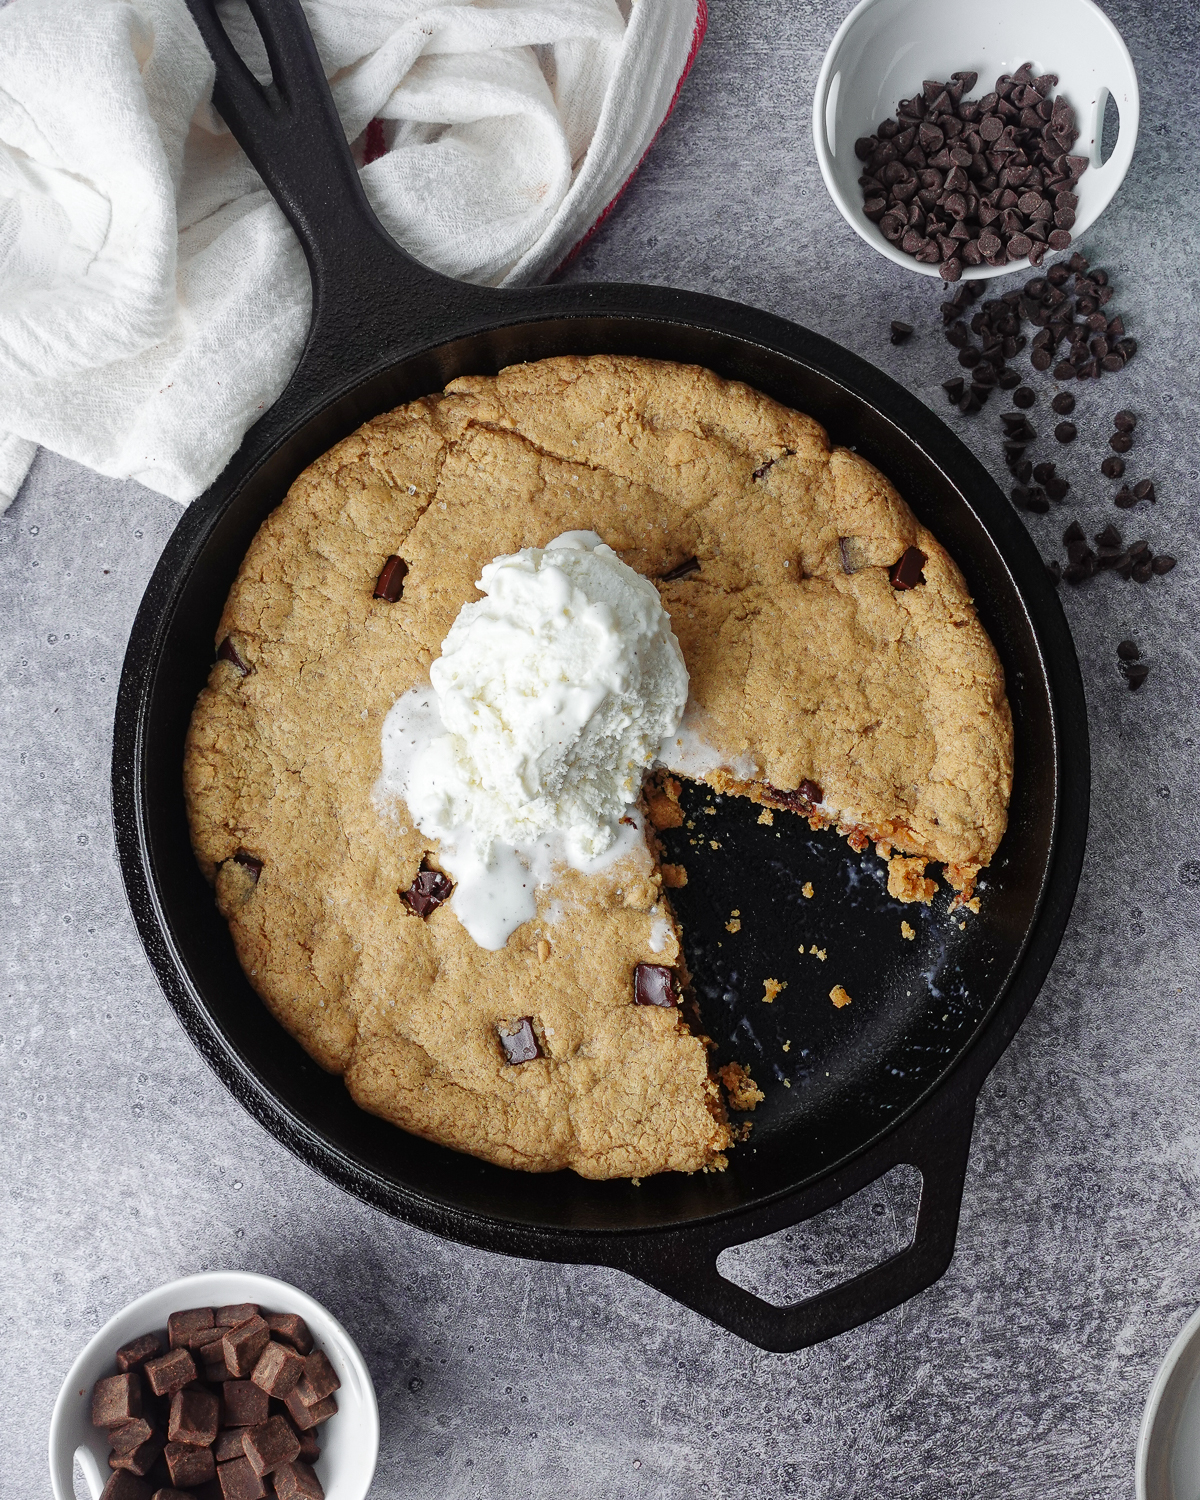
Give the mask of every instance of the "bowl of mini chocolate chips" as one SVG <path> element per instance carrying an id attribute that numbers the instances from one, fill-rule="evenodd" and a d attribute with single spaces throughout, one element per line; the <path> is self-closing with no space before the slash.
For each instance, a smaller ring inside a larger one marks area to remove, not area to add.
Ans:
<path id="1" fill-rule="evenodd" d="M 1132 59 L 1118 31 L 1093 0 L 1007 0 L 1002 4 L 963 4 L 961 0 L 861 0 L 839 29 L 822 65 L 814 97 L 814 140 L 823 178 L 841 214 L 862 238 L 898 264 L 947 281 L 984 278 L 1033 265 L 1066 248 L 1098 218 L 1118 190 L 1132 158 L 1139 122 L 1139 91 Z M 1105 118 L 1111 102 L 1117 113 L 1106 135 Z"/>
<path id="2" fill-rule="evenodd" d="M 134 1300 L 94 1335 L 69 1370 L 56 1402 L 48 1438 L 53 1500 L 75 1500 L 75 1470 L 94 1500 L 366 1500 L 378 1453 L 379 1419 L 373 1383 L 361 1353 L 342 1325 L 315 1300 L 285 1282 L 252 1273 L 233 1271 L 200 1274 L 169 1283 Z"/>

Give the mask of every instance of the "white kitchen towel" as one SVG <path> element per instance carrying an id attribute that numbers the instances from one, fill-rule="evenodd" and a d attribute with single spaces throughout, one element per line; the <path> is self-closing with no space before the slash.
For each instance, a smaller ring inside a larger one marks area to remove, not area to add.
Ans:
<path id="1" fill-rule="evenodd" d="M 12 0 L 0 10 L 0 512 L 12 501 L 39 443 L 110 476 L 134 478 L 184 503 L 203 491 L 223 468 L 252 422 L 278 396 L 298 358 L 309 318 L 310 286 L 303 254 L 283 215 L 211 106 L 213 67 L 183 0 Z M 369 198 L 388 230 L 421 261 L 453 276 L 492 285 L 518 285 L 550 274 L 604 214 L 640 162 L 671 106 L 704 32 L 703 0 L 302 0 Z M 220 7 L 227 29 L 254 70 L 266 78 L 265 54 L 243 3 Z"/>

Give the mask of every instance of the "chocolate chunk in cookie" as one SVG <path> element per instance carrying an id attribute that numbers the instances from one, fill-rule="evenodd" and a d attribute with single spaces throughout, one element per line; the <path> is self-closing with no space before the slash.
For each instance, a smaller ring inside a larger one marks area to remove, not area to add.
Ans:
<path id="1" fill-rule="evenodd" d="M 453 890 L 453 884 L 445 874 L 430 868 L 424 860 L 409 890 L 400 892 L 401 898 L 413 913 L 422 918 L 427 918 L 435 908 L 447 901 Z"/>
<path id="2" fill-rule="evenodd" d="M 387 558 L 383 568 L 377 579 L 373 597 L 390 602 L 396 602 L 402 597 L 404 581 L 408 571 L 408 565 L 400 556 L 392 555 Z"/>
<path id="3" fill-rule="evenodd" d="M 230 662 L 242 676 L 247 676 L 252 670 L 240 654 L 231 636 L 226 636 L 219 645 L 217 652 L 218 659 Z"/>
<path id="4" fill-rule="evenodd" d="M 661 576 L 660 581 L 665 582 L 678 581 L 698 573 L 702 568 L 696 556 L 691 556 L 684 560 L 675 567 Z"/>
<path id="5" fill-rule="evenodd" d="M 909 546 L 893 568 L 890 575 L 892 586 L 898 590 L 907 590 L 925 581 L 923 570 L 927 557 L 918 547 Z"/>
<path id="6" fill-rule="evenodd" d="M 507 1063 L 514 1065 L 531 1061 L 540 1056 L 540 1048 L 533 1030 L 531 1017 L 523 1017 L 515 1022 L 497 1025 L 497 1032 Z"/>
<path id="7" fill-rule="evenodd" d="M 662 1007 L 673 1007 L 676 1002 L 673 981 L 673 970 L 667 966 L 654 964 L 637 964 L 634 973 L 634 1003 L 640 1005 L 650 1005 Z"/>

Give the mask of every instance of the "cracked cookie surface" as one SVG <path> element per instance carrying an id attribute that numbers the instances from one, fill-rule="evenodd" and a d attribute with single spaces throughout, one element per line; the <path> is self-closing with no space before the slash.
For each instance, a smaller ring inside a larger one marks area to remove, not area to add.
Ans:
<path id="1" fill-rule="evenodd" d="M 539 898 L 539 912 L 496 953 L 477 948 L 446 905 L 419 919 L 399 897 L 438 849 L 403 816 L 381 817 L 372 801 L 383 718 L 399 695 L 421 682 L 486 561 L 574 529 L 594 529 L 631 567 L 656 580 L 695 557 L 700 567 L 659 587 L 690 672 L 689 720 L 721 758 L 712 784 L 767 800 L 808 780 L 820 786 L 821 816 L 910 857 L 941 862 L 959 886 L 990 859 L 1003 833 L 1012 771 L 1011 728 L 1001 669 L 954 564 L 878 471 L 849 451 L 832 449 L 814 421 L 701 369 L 627 357 L 559 358 L 455 382 L 444 392 L 376 418 L 306 469 L 254 538 L 229 597 L 216 635 L 235 649 L 217 660 L 191 720 L 183 775 L 193 841 L 254 989 L 319 1063 L 344 1077 L 358 1104 L 413 1132 L 507 1166 L 610 1178 L 720 1165 L 731 1136 L 704 1044 L 670 1009 L 632 1004 L 634 967 L 644 962 L 684 967 L 678 936 L 649 849 L 594 877 L 566 871 Z M 542 1055 L 516 1066 L 506 1063 L 496 1029 L 531 1015 Z M 898 592 L 888 571 L 914 545 L 925 555 L 922 584 Z M 409 565 L 396 603 L 371 597 L 389 555 Z"/>

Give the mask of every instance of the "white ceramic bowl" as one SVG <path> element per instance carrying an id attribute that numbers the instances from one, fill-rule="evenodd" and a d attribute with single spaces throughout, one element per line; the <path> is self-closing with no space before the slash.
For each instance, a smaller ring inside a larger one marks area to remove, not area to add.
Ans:
<path id="1" fill-rule="evenodd" d="M 863 211 L 863 194 L 857 180 L 863 169 L 854 152 L 855 140 L 873 134 L 881 121 L 895 116 L 899 100 L 921 93 L 923 79 L 947 80 L 954 71 L 976 70 L 980 78 L 969 98 L 991 91 L 996 78 L 1031 60 L 1037 73 L 1052 72 L 1059 76 L 1058 90 L 1074 108 L 1080 134 L 1072 153 L 1090 157 L 1076 189 L 1079 200 L 1072 236 L 1078 240 L 1110 203 L 1125 175 L 1133 153 L 1139 122 L 1139 89 L 1131 57 L 1115 26 L 1092 0 L 1000 0 L 986 5 L 976 0 L 861 0 L 839 28 L 822 65 L 815 92 L 813 122 L 816 151 L 824 181 L 841 214 L 863 239 L 896 263 L 927 276 L 939 276 L 938 266 L 918 262 L 889 241 Z M 1120 113 L 1119 137 L 1107 162 L 1101 163 L 1100 152 L 1106 103 L 1110 93 Z M 1029 266 L 1026 259 L 1000 266 L 963 267 L 963 279 L 983 279 Z"/>
<path id="2" fill-rule="evenodd" d="M 249 1272 L 210 1272 L 176 1280 L 145 1294 L 124 1308 L 93 1336 L 71 1367 L 56 1400 L 49 1433 L 49 1460 L 54 1500 L 75 1500 L 73 1469 L 78 1462 L 89 1494 L 97 1500 L 111 1473 L 107 1464 L 109 1446 L 104 1433 L 90 1424 L 91 1393 L 97 1379 L 115 1372 L 115 1350 L 141 1333 L 165 1329 L 169 1313 L 179 1309 L 253 1301 L 273 1311 L 297 1312 L 305 1319 L 316 1343 L 328 1356 L 342 1384 L 337 1394 L 339 1411 L 319 1428 L 321 1453 L 314 1467 L 329 1500 L 365 1500 L 373 1475 L 379 1447 L 378 1407 L 372 1380 L 359 1349 L 339 1322 L 314 1299 L 283 1281 Z"/>
<path id="3" fill-rule="evenodd" d="M 1135 1466 L 1135 1489 L 1137 1500 L 1195 1500 L 1200 1494 L 1200 1310 L 1191 1317 L 1173 1343 L 1150 1388 L 1137 1443 Z"/>

